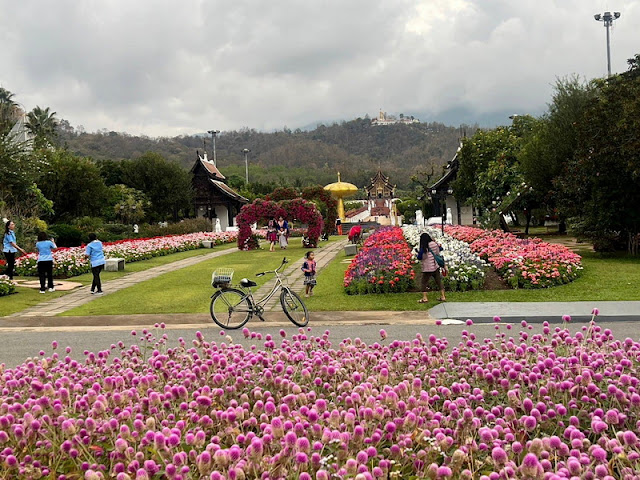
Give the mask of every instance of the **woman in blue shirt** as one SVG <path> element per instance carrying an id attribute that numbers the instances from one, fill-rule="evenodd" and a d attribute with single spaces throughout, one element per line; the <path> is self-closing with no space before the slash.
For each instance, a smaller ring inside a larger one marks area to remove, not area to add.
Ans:
<path id="1" fill-rule="evenodd" d="M 24 255 L 27 252 L 17 245 L 15 231 L 15 223 L 9 219 L 5 225 L 5 231 L 3 239 L 3 252 L 7 263 L 7 267 L 5 273 L 11 280 L 13 279 L 15 264 L 15 255 L 19 249 Z"/>
<path id="2" fill-rule="evenodd" d="M 53 280 L 53 257 L 52 253 L 57 247 L 55 243 L 51 240 L 50 240 L 45 232 L 39 232 L 37 239 L 36 248 L 38 252 L 37 268 L 40 282 L 40 293 L 45 294 L 45 284 L 48 283 L 48 288 L 51 293 L 55 291 Z"/>
<path id="3" fill-rule="evenodd" d="M 85 253 L 88 258 L 89 256 L 93 278 L 91 289 L 91 294 L 103 294 L 101 285 L 100 274 L 104 267 L 105 261 L 102 242 L 99 241 L 95 233 L 90 233 L 89 238 L 90 242 L 87 244 Z"/>

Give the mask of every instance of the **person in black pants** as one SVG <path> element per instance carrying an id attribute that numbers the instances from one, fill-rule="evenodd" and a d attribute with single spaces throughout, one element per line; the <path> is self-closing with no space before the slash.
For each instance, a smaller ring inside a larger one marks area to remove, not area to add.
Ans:
<path id="1" fill-rule="evenodd" d="M 99 241 L 95 233 L 90 233 L 89 238 L 90 242 L 86 245 L 85 255 L 89 258 L 91 265 L 91 269 L 93 276 L 93 280 L 91 288 L 91 294 L 95 294 L 99 295 L 103 294 L 100 276 L 101 271 L 104 269 L 105 261 L 102 242 Z"/>
<path id="2" fill-rule="evenodd" d="M 52 252 L 57 248 L 56 244 L 51 240 L 50 240 L 45 232 L 40 232 L 38 235 L 38 242 L 36 243 L 36 247 L 38 254 L 37 266 L 40 282 L 40 293 L 43 294 L 46 292 L 46 287 L 47 285 L 50 293 L 55 291 L 53 280 L 53 256 Z"/>
<path id="3" fill-rule="evenodd" d="M 15 263 L 15 256 L 18 251 L 21 251 L 24 255 L 27 252 L 16 244 L 15 223 L 8 219 L 5 224 L 5 233 L 3 239 L 3 251 L 7 265 L 5 273 L 9 278 L 11 280 L 13 280 Z"/>

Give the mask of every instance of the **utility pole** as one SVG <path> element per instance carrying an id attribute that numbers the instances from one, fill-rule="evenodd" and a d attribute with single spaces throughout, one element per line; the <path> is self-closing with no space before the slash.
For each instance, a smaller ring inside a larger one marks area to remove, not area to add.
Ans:
<path id="1" fill-rule="evenodd" d="M 243 155 L 244 153 L 245 162 L 246 176 L 245 181 L 247 186 L 249 184 L 248 169 L 248 153 L 252 150 L 245 148 L 242 151 Z"/>
<path id="2" fill-rule="evenodd" d="M 216 151 L 216 137 L 220 132 L 220 131 L 213 129 L 214 130 L 209 130 L 208 133 L 212 135 L 213 153 L 213 161 L 215 166 L 217 166 Z"/>
<path id="3" fill-rule="evenodd" d="M 604 26 L 606 27 L 606 35 L 607 57 L 607 66 L 608 76 L 611 76 L 611 69 L 610 46 L 610 28 L 613 24 L 614 20 L 620 19 L 621 13 L 619 12 L 614 12 L 613 14 L 610 12 L 606 12 L 603 14 L 598 14 L 594 15 L 595 20 L 604 22 Z"/>

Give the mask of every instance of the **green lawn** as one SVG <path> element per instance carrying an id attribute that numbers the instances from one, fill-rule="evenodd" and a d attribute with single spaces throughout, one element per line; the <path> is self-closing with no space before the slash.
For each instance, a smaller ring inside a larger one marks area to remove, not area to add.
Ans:
<path id="1" fill-rule="evenodd" d="M 255 277 L 255 274 L 264 270 L 272 270 L 279 266 L 284 255 L 292 262 L 303 257 L 307 249 L 300 246 L 299 239 L 294 238 L 286 251 L 278 249 L 272 253 L 267 248 L 245 252 L 240 251 L 189 267 L 165 274 L 154 279 L 140 283 L 131 287 L 94 300 L 87 304 L 63 313 L 62 316 L 74 316 L 116 314 L 195 313 L 208 312 L 210 297 L 215 291 L 210 285 L 212 272 L 219 267 L 232 267 L 234 271 L 234 283 L 244 277 L 252 279 L 261 285 L 273 276 Z"/>
<path id="2" fill-rule="evenodd" d="M 70 293 L 70 291 L 39 294 L 38 289 L 22 287 L 19 287 L 15 290 L 19 293 L 6 296 L 0 298 L 0 317 L 9 315 L 23 310 L 33 306 L 41 302 L 62 296 Z M 213 251 L 209 249 L 197 249 L 154 258 L 131 263 L 127 263 L 125 271 L 119 272 L 102 272 L 101 277 L 103 282 L 121 277 L 126 275 L 187 258 L 204 255 Z M 67 279 L 70 281 L 82 283 L 84 285 L 90 285 L 92 280 L 92 274 L 89 273 Z M 216 250 L 232 248 L 236 248 L 236 244 L 232 243 L 215 247 Z M 15 279 L 37 281 L 38 277 L 17 277 Z"/>
<path id="3" fill-rule="evenodd" d="M 623 255 L 612 255 L 604 256 L 593 252 L 581 251 L 584 269 L 580 278 L 569 284 L 548 289 L 530 290 L 503 290 L 460 292 L 447 292 L 448 302 L 532 302 L 537 301 L 640 300 L 640 258 L 634 258 Z M 322 311 L 399 310 L 426 310 L 437 304 L 438 292 L 429 292 L 429 304 L 418 304 L 421 293 L 387 294 L 350 296 L 344 293 L 342 282 L 348 263 L 341 263 L 346 258 L 342 254 L 318 275 L 318 283 L 313 297 L 308 298 L 309 310 Z"/>

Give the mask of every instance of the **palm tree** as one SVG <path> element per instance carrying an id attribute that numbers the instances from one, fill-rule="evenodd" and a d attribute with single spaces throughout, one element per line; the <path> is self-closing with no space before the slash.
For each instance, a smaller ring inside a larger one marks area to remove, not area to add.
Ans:
<path id="1" fill-rule="evenodd" d="M 18 105 L 13 99 L 14 94 L 2 87 L 0 87 L 0 135 L 6 135 L 11 129 L 16 121 L 15 116 Z"/>
<path id="2" fill-rule="evenodd" d="M 32 111 L 28 113 L 27 118 L 26 126 L 31 132 L 35 138 L 36 145 L 41 147 L 52 141 L 56 135 L 56 129 L 58 122 L 55 116 L 57 112 L 51 112 L 49 107 L 43 109 L 37 105 Z"/>

